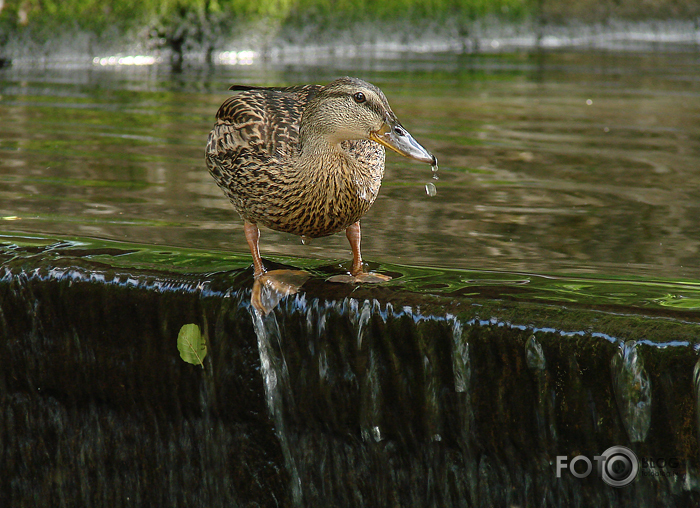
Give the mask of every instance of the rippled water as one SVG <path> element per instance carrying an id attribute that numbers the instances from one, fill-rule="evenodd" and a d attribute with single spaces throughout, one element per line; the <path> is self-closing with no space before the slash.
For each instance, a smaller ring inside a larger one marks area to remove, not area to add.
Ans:
<path id="1" fill-rule="evenodd" d="M 700 152 L 700 60 L 696 52 L 649 53 L 573 51 L 479 55 L 407 55 L 402 59 L 341 59 L 330 62 L 287 65 L 255 60 L 252 65 L 186 69 L 176 74 L 161 66 L 74 69 L 0 68 L 0 229 L 5 232 L 32 232 L 247 253 L 241 221 L 206 171 L 202 154 L 215 113 L 232 83 L 279 85 L 327 81 L 345 74 L 364 78 L 382 87 L 402 123 L 440 161 L 440 179 L 432 182 L 430 167 L 389 154 L 385 180 L 377 202 L 363 221 L 363 255 L 371 262 L 468 269 L 695 280 L 700 279 L 700 181 L 697 177 Z M 322 260 L 346 260 L 351 257 L 344 234 L 302 245 L 299 238 L 263 229 L 261 241 L 262 257 L 289 256 Z M 429 198 L 425 183 L 434 183 L 438 194 Z"/>

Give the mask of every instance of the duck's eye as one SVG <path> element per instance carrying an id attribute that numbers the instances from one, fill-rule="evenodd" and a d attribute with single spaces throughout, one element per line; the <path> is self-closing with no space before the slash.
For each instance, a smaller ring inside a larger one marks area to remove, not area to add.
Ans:
<path id="1" fill-rule="evenodd" d="M 364 103 L 366 100 L 366 98 L 363 92 L 356 92 L 353 96 L 355 102 L 360 103 Z"/>

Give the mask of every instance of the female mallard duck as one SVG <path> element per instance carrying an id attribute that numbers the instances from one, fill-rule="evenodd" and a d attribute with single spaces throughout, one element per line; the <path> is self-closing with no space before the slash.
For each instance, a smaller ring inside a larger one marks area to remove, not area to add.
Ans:
<path id="1" fill-rule="evenodd" d="M 364 277 L 360 248 L 360 219 L 371 207 L 379 190 L 385 167 L 385 146 L 417 161 L 435 164 L 436 158 L 426 150 L 401 126 L 382 91 L 374 85 L 356 78 L 344 77 L 325 86 L 315 85 L 281 88 L 233 86 L 229 89 L 242 92 L 227 99 L 218 110 L 214 127 L 209 136 L 206 151 L 206 161 L 209 171 L 245 222 L 245 235 L 252 254 L 256 278 L 266 272 L 259 253 L 259 225 L 309 238 L 327 236 L 345 229 L 353 254 L 352 274 L 358 281 Z"/>

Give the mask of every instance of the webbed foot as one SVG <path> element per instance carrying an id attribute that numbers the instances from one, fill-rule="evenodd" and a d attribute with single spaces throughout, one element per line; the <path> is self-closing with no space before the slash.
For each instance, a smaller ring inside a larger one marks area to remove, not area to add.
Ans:
<path id="1" fill-rule="evenodd" d="M 308 272 L 297 270 L 280 269 L 266 272 L 256 278 L 254 282 L 251 298 L 251 303 L 256 310 L 266 315 L 277 306 L 277 305 L 284 297 L 296 294 L 301 287 L 311 276 Z"/>

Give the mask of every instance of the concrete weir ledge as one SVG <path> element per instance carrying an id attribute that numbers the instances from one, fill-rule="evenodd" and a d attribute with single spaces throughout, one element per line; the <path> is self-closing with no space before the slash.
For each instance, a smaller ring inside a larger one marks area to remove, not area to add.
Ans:
<path id="1" fill-rule="evenodd" d="M 343 270 L 337 264 L 305 263 L 308 276 L 296 293 L 280 298 L 266 314 L 250 305 L 254 282 L 247 258 L 197 251 L 14 235 L 0 241 L 0 436 L 1 506 L 495 506 L 697 506 L 700 502 L 698 431 L 700 291 L 696 284 L 432 269 L 389 265 L 371 267 L 393 276 L 392 282 L 371 287 L 329 283 L 326 279 Z M 625 486 L 612 487 L 598 468 L 600 454 L 619 445 L 633 451 L 639 469 Z M 186 362 L 177 340 L 186 324 L 200 333 L 199 362 Z"/>

